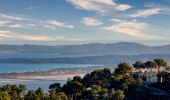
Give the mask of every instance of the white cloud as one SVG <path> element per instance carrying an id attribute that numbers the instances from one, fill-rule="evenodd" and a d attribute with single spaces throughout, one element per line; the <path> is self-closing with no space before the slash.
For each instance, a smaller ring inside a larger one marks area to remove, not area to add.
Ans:
<path id="1" fill-rule="evenodd" d="M 30 20 L 25 18 L 13 16 L 11 16 L 4 14 L 0 13 L 0 18 L 2 18 L 10 21 L 1 21 L 0 19 L 0 26 L 3 26 L 11 28 L 21 28 L 36 29 L 42 27 L 51 28 L 49 29 L 55 30 L 61 28 L 69 28 L 71 29 L 75 27 L 72 25 L 66 24 L 68 23 L 61 22 L 54 20 L 46 20 L 48 21 L 36 20 L 30 19 Z M 26 20 L 27 20 L 27 23 L 24 23 L 21 21 Z"/>
<path id="2" fill-rule="evenodd" d="M 72 25 L 67 24 L 62 22 L 59 22 L 55 20 L 49 20 L 44 23 L 44 27 L 49 28 L 55 30 L 59 28 L 70 28 L 71 29 L 75 27 Z"/>
<path id="3" fill-rule="evenodd" d="M 9 25 L 9 27 L 14 28 L 21 28 L 26 27 L 20 24 L 11 24 L 13 25 Z"/>
<path id="4" fill-rule="evenodd" d="M 110 21 L 118 23 L 122 22 L 122 20 L 114 18 L 112 19 L 110 19 Z"/>
<path id="5" fill-rule="evenodd" d="M 144 30 L 143 32 L 144 29 L 145 31 L 148 26 L 148 24 L 140 22 L 133 22 L 135 21 L 129 22 L 124 21 L 119 23 L 118 23 L 115 25 L 110 26 L 102 28 L 108 31 L 111 31 L 124 34 L 126 35 L 140 39 L 150 39 L 159 38 L 159 36 L 154 35 L 144 34 Z"/>
<path id="6" fill-rule="evenodd" d="M 7 30 L 0 30 L 0 40 L 14 40 L 21 41 L 19 40 L 28 41 L 36 41 L 34 42 L 38 41 L 42 42 L 55 41 L 74 41 L 72 42 L 81 41 L 85 41 L 85 39 L 73 38 L 67 38 L 63 36 L 59 36 L 51 35 L 52 36 L 48 35 L 37 35 L 25 34 L 17 33 Z"/>
<path id="7" fill-rule="evenodd" d="M 16 22 L 10 21 L 0 21 L 0 26 L 2 27 L 3 26 L 13 28 L 32 28 L 36 26 L 35 24 L 21 24 Z"/>
<path id="8" fill-rule="evenodd" d="M 29 20 L 31 19 L 21 17 L 9 15 L 1 13 L 0 14 L 0 18 L 8 19 L 15 20 L 20 20 L 18 21 L 25 20 Z"/>
<path id="9" fill-rule="evenodd" d="M 32 28 L 36 26 L 35 24 L 15 24 L 11 23 L 13 24 L 8 25 L 9 27 L 14 28 Z"/>
<path id="10" fill-rule="evenodd" d="M 54 36 L 40 35 L 26 35 L 20 34 L 16 34 L 17 37 L 21 39 L 33 41 L 54 41 L 64 39 L 64 37 L 60 36 Z"/>
<path id="11" fill-rule="evenodd" d="M 66 41 L 78 42 L 82 41 L 86 41 L 86 39 L 82 39 L 72 38 L 71 39 L 65 38 Z"/>
<path id="12" fill-rule="evenodd" d="M 11 22 L 9 21 L 0 21 L 0 26 L 5 26 L 9 23 Z"/>
<path id="13" fill-rule="evenodd" d="M 20 40 L 33 41 L 54 41 L 63 39 L 66 37 L 60 36 L 55 36 L 41 35 L 34 35 L 22 34 L 16 33 L 6 30 L 0 30 L 0 39 L 14 40 L 12 39 L 16 40 Z"/>
<path id="14" fill-rule="evenodd" d="M 83 20 L 81 22 L 86 25 L 89 26 L 98 26 L 103 24 L 103 23 L 96 19 L 91 17 L 87 17 L 83 18 Z"/>
<path id="15" fill-rule="evenodd" d="M 36 7 L 31 6 L 24 9 L 29 10 L 37 9 L 37 7 Z"/>
<path id="16" fill-rule="evenodd" d="M 10 36 L 11 32 L 12 31 L 0 30 L 0 39 L 9 38 L 11 37 L 11 34 Z"/>
<path id="17" fill-rule="evenodd" d="M 133 14 L 129 15 L 131 17 L 147 17 L 153 15 L 160 14 L 162 10 L 163 9 L 157 8 L 149 8 L 151 9 L 140 10 Z"/>
<path id="18" fill-rule="evenodd" d="M 119 6 L 118 4 L 116 8 L 120 11 L 125 11 L 133 7 L 129 6 L 131 5 L 121 4 Z"/>
<path id="19" fill-rule="evenodd" d="M 107 12 L 113 9 L 120 11 L 124 11 L 130 9 L 131 7 L 130 5 L 124 4 L 118 4 L 116 3 L 112 0 L 66 0 L 69 2 L 78 9 L 81 9 L 89 11 L 95 11 L 101 13 Z"/>
<path id="20" fill-rule="evenodd" d="M 146 3 L 145 6 L 151 8 L 157 8 L 161 9 L 161 13 L 160 11 L 161 14 L 165 14 L 169 15 L 170 13 L 170 6 L 169 5 L 165 5 L 152 2 L 150 3 Z"/>
<path id="21" fill-rule="evenodd" d="M 31 27 L 35 27 L 37 25 L 33 24 L 27 24 L 27 26 Z"/>

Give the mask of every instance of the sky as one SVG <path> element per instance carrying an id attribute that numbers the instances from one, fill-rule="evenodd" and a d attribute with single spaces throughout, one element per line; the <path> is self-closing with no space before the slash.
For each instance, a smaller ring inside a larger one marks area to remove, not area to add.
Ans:
<path id="1" fill-rule="evenodd" d="M 161 45 L 170 44 L 170 1 L 168 0 L 0 0 L 0 44 L 25 44 L 48 45 L 54 45 L 73 44 L 96 43 L 104 43 L 127 42 L 135 42 L 150 45 L 152 46 L 157 45 Z"/>

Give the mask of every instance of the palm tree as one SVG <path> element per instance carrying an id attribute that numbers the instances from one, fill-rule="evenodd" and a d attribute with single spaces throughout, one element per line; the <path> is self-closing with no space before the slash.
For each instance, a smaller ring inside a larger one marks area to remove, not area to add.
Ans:
<path id="1" fill-rule="evenodd" d="M 158 72 L 159 72 L 161 67 L 166 67 L 167 66 L 167 62 L 163 59 L 154 59 L 154 62 L 156 62 L 158 66 Z"/>

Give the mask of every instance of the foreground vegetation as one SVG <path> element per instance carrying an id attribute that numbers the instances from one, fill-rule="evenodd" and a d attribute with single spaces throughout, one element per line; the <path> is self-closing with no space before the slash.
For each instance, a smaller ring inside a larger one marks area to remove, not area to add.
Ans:
<path id="1" fill-rule="evenodd" d="M 106 68 L 93 71 L 82 78 L 80 76 L 76 76 L 72 79 L 68 79 L 67 83 L 60 87 L 60 83 L 55 83 L 50 85 L 49 88 L 49 93 L 47 93 L 43 92 L 42 88 L 40 87 L 36 90 L 28 90 L 28 92 L 24 92 L 26 91 L 26 86 L 24 85 L 9 85 L 9 84 L 0 87 L 0 100 L 145 100 L 165 100 L 170 99 L 170 72 L 169 74 L 170 68 L 168 66 L 166 61 L 162 59 L 154 59 L 153 61 L 141 62 L 143 61 L 138 61 L 133 64 L 133 67 L 127 63 L 125 62 L 119 64 L 116 69 L 112 72 L 110 69 Z M 146 81 L 151 77 L 147 77 L 148 73 L 151 74 L 155 74 L 157 78 L 157 82 Z M 141 70 L 145 68 L 146 68 L 148 72 L 144 72 Z M 157 72 L 153 71 L 153 69 L 157 69 Z M 160 91 L 156 91 L 153 89 L 156 89 Z"/>

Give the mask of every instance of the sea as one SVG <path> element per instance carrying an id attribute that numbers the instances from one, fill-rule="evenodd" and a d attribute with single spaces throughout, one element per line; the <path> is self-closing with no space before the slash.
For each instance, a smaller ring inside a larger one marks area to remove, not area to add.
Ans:
<path id="1" fill-rule="evenodd" d="M 45 63 L 40 64 L 24 63 L 0 63 L 0 73 L 21 73 L 25 72 L 40 71 L 44 71 L 53 69 L 70 68 L 80 68 L 91 67 L 98 66 L 100 65 L 86 64 L 57 64 Z M 67 80 L 29 80 L 31 81 L 25 80 L 15 80 L 1 79 L 0 77 L 0 86 L 2 86 L 6 84 L 17 84 L 17 85 L 21 84 L 25 84 L 27 87 L 27 91 L 30 90 L 34 90 L 38 88 L 38 87 L 42 87 L 46 93 L 49 89 L 48 88 L 50 84 L 56 83 L 56 82 L 61 84 L 61 86 L 65 84 Z M 0 54 L 0 58 L 2 59 L 3 58 L 50 58 L 61 57 L 65 57 L 67 56 L 63 56 L 56 54 L 27 54 L 20 53 L 16 54 Z M 68 57 L 73 57 L 72 55 Z M 81 55 L 77 55 L 75 56 L 79 56 Z"/>

